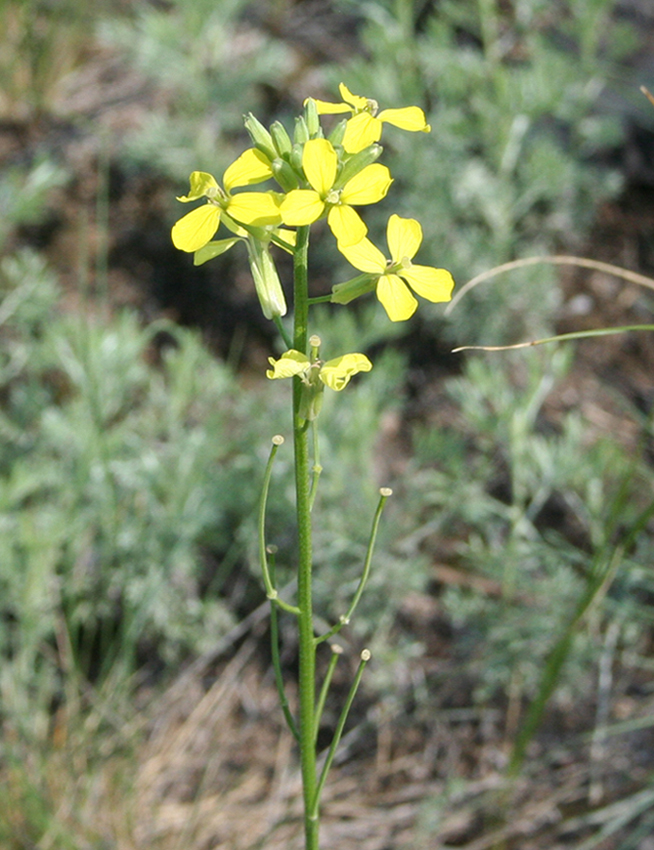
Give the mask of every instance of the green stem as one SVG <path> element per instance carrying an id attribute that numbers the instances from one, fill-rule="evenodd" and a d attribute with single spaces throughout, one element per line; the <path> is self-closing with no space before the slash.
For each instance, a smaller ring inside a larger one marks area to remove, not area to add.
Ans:
<path id="1" fill-rule="evenodd" d="M 296 377 L 293 381 L 293 423 L 295 462 L 295 478 L 298 551 L 299 706 L 299 740 L 304 804 L 305 850 L 318 850 L 319 814 L 317 796 L 315 733 L 315 653 L 312 596 L 312 547 L 309 450 L 306 423 L 300 415 L 301 381 Z M 294 257 L 294 348 L 301 352 L 307 352 L 308 320 L 308 253 L 309 227 L 298 227 Z"/>
<path id="2" fill-rule="evenodd" d="M 320 465 L 319 446 L 318 431 L 315 419 L 312 423 L 313 445 L 313 468 L 312 466 L 313 475 L 310 494 L 310 508 L 312 511 L 317 491 L 320 475 L 322 471 L 322 466 Z"/>
<path id="3" fill-rule="evenodd" d="M 292 348 L 292 343 L 291 339 L 286 331 L 282 322 L 281 317 L 277 316 L 273 316 L 273 319 L 278 330 L 288 350 Z"/>
<path id="4" fill-rule="evenodd" d="M 331 302 L 332 298 L 331 294 L 328 295 L 312 297 L 308 299 L 308 303 L 311 305 L 319 303 L 327 303 Z"/>

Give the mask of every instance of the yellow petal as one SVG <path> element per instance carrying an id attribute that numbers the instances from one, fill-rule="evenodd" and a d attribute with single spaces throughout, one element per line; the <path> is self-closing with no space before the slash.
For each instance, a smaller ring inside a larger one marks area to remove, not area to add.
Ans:
<path id="1" fill-rule="evenodd" d="M 322 382 L 333 390 L 338 391 L 342 390 L 349 382 L 351 377 L 360 372 L 369 372 L 372 368 L 372 364 L 368 358 L 364 355 L 359 353 L 352 353 L 327 361 L 322 367 L 320 371 L 319 376 Z"/>
<path id="2" fill-rule="evenodd" d="M 418 295 L 432 302 L 450 301 L 454 283 L 452 276 L 447 270 L 413 264 L 410 268 L 401 270 L 401 275 Z"/>
<path id="3" fill-rule="evenodd" d="M 361 241 L 367 235 L 367 228 L 363 221 L 353 208 L 345 205 L 338 205 L 331 208 L 327 218 L 329 226 L 340 247 L 347 247 L 355 244 Z"/>
<path id="4" fill-rule="evenodd" d="M 339 91 L 343 100 L 356 109 L 365 109 L 368 105 L 368 99 L 362 96 L 354 95 L 347 87 L 344 83 L 339 83 Z"/>
<path id="5" fill-rule="evenodd" d="M 382 110 L 377 117 L 379 121 L 389 123 L 401 129 L 414 132 L 417 131 L 429 132 L 432 128 L 427 124 L 424 112 L 418 107 L 412 106 L 403 108 L 389 109 Z"/>
<path id="6" fill-rule="evenodd" d="M 283 223 L 290 226 L 300 226 L 312 223 L 322 216 L 325 206 L 318 193 L 312 190 L 303 190 L 297 189 L 289 192 L 281 203 L 280 210 Z"/>
<path id="7" fill-rule="evenodd" d="M 262 152 L 254 148 L 247 150 L 242 154 L 228 167 L 223 176 L 223 183 L 228 192 L 235 187 L 257 184 L 269 179 L 273 174 L 270 161 Z"/>
<path id="8" fill-rule="evenodd" d="M 386 267 L 386 259 L 379 249 L 368 239 L 365 238 L 353 245 L 345 246 L 340 242 L 338 245 L 339 250 L 353 266 L 361 271 L 369 273 L 384 274 Z"/>
<path id="9" fill-rule="evenodd" d="M 274 225 L 281 224 L 281 216 L 278 203 L 274 195 L 266 192 L 243 192 L 231 197 L 227 207 L 227 212 L 234 220 L 243 224 L 262 227 L 268 225 Z"/>
<path id="10" fill-rule="evenodd" d="M 323 198 L 327 195 L 334 183 L 336 176 L 338 164 L 338 157 L 331 143 L 326 139 L 313 139 L 306 142 L 303 149 L 302 164 L 305 175 L 312 188 Z"/>
<path id="11" fill-rule="evenodd" d="M 390 320 L 395 322 L 409 319 L 417 309 L 418 303 L 402 280 L 396 275 L 382 275 L 378 281 L 376 293 L 379 300 L 385 309 Z"/>
<path id="12" fill-rule="evenodd" d="M 375 203 L 385 197 L 393 180 L 387 167 L 376 163 L 366 167 L 344 185 L 341 195 L 341 202 L 345 204 L 361 205 Z"/>
<path id="13" fill-rule="evenodd" d="M 347 121 L 342 143 L 345 150 L 349 153 L 357 153 L 380 139 L 382 131 L 382 123 L 368 112 L 360 112 Z"/>
<path id="14" fill-rule="evenodd" d="M 218 185 L 214 177 L 208 173 L 198 171 L 194 171 L 190 176 L 190 190 L 188 195 L 176 197 L 178 201 L 185 202 L 196 200 L 207 195 L 209 191 L 218 189 Z"/>
<path id="15" fill-rule="evenodd" d="M 422 228 L 418 221 L 407 218 L 402 218 L 395 214 L 389 218 L 387 226 L 387 240 L 391 257 L 394 263 L 400 263 L 404 258 L 413 259 L 422 241 Z"/>
<path id="16" fill-rule="evenodd" d="M 209 202 L 193 210 L 176 222 L 171 231 L 172 241 L 176 248 L 191 253 L 197 251 L 210 241 L 218 228 L 220 221 L 221 210 Z"/>
<path id="17" fill-rule="evenodd" d="M 271 379 L 286 378 L 301 374 L 309 367 L 310 362 L 307 356 L 297 350 L 291 349 L 284 353 L 277 362 L 274 358 L 269 357 L 269 363 L 273 366 L 273 370 L 266 370 L 266 376 Z"/>
<path id="18" fill-rule="evenodd" d="M 328 102 L 316 99 L 313 98 L 318 114 L 339 114 L 341 113 L 352 112 L 352 107 L 345 103 L 336 103 Z M 304 103 L 306 104 L 306 99 Z"/>

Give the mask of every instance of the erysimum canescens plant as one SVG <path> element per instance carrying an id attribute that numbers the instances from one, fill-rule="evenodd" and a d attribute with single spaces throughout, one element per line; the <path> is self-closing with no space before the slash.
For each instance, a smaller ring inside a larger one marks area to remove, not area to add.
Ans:
<path id="1" fill-rule="evenodd" d="M 334 649 L 319 690 L 316 681 L 316 652 L 350 622 L 364 590 L 371 568 L 374 545 L 383 507 L 392 490 L 383 486 L 374 516 L 360 578 L 346 611 L 322 631 L 313 610 L 312 512 L 321 474 L 318 422 L 325 385 L 340 393 L 357 374 L 369 372 L 373 365 L 364 353 L 348 353 L 326 360 L 320 355 L 321 338 L 309 334 L 310 308 L 320 300 L 343 304 L 374 290 L 393 321 L 408 319 L 418 306 L 411 290 L 433 302 L 449 300 L 453 283 L 448 271 L 412 264 L 423 237 L 419 222 L 392 215 L 387 227 L 390 261 L 366 237 L 367 227 L 355 208 L 379 202 L 386 196 L 393 180 L 387 167 L 376 162 L 383 150 L 378 142 L 384 122 L 413 131 L 429 131 L 423 111 L 416 107 L 378 112 L 375 101 L 353 95 L 342 85 L 343 105 L 306 99 L 304 113 L 297 118 L 292 139 L 279 121 L 267 129 L 250 113 L 244 122 L 255 146 L 236 159 L 223 176 L 223 189 L 210 173 L 196 171 L 191 175 L 189 194 L 178 199 L 183 202 L 205 201 L 173 226 L 172 237 L 176 247 L 193 254 L 196 265 L 208 261 L 240 242 L 246 245 L 256 290 L 265 316 L 275 321 L 281 338 L 281 357 L 269 357 L 268 379 L 289 378 L 293 383 L 291 424 L 294 444 L 295 509 L 297 532 L 297 553 L 280 553 L 280 559 L 296 564 L 297 586 L 294 602 L 281 597 L 276 585 L 273 556 L 266 540 L 266 508 L 274 459 L 285 438 L 275 434 L 263 478 L 259 510 L 259 556 L 263 585 L 271 604 L 271 653 L 282 710 L 298 745 L 302 774 L 305 850 L 319 850 L 320 797 L 370 652 L 363 651 L 322 767 L 318 769 L 316 741 L 327 694 L 339 655 Z M 334 287 L 331 295 L 309 295 L 308 252 L 311 224 L 325 217 L 340 250 L 361 273 L 357 278 Z M 298 638 L 298 715 L 289 708 L 280 661 L 278 615 L 294 617 Z M 288 308 L 271 249 L 276 245 L 293 254 L 292 330 L 281 321 Z M 318 114 L 335 114 L 353 112 L 351 119 L 340 122 L 326 139 Z M 281 190 L 234 191 L 275 179 Z M 222 224 L 230 232 L 227 238 L 212 240 Z M 297 230 L 283 230 L 281 224 Z"/>

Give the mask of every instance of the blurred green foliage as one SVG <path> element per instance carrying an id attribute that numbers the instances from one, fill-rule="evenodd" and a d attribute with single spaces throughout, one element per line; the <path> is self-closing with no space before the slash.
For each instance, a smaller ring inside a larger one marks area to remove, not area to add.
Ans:
<path id="1" fill-rule="evenodd" d="M 521 257 L 580 248 L 599 202 L 616 193 L 622 183 L 618 173 L 597 160 L 597 154 L 621 142 L 623 130 L 619 116 L 603 111 L 599 100 L 618 76 L 618 62 L 638 44 L 634 32 L 611 15 L 615 3 L 577 0 L 553 4 L 528 0 L 504 6 L 491 0 L 438 3 L 433 12 L 419 17 L 419 5 L 407 0 L 362 5 L 366 21 L 362 35 L 366 54 L 327 74 L 333 88 L 343 78 L 352 90 L 378 100 L 381 108 L 412 103 L 425 107 L 433 132 L 418 144 L 409 134 L 385 130 L 389 166 L 395 178 L 393 196 L 373 211 L 377 222 L 391 210 L 419 218 L 425 231 L 424 262 L 449 268 L 459 284 L 503 262 Z M 457 342 L 500 343 L 543 333 L 559 300 L 554 271 L 537 268 L 496 286 L 479 289 L 453 313 L 446 335 Z M 434 321 L 441 311 L 430 307 L 423 315 Z"/>
<path id="2" fill-rule="evenodd" d="M 422 429 L 417 433 L 414 482 L 415 510 L 422 517 L 417 536 L 434 538 L 453 550 L 453 564 L 494 581 L 498 599 L 491 603 L 486 593 L 455 585 L 446 588 L 442 601 L 457 632 L 460 664 L 471 669 L 479 701 L 511 691 L 511 683 L 519 679 L 521 692 L 534 698 L 554 636 L 561 635 L 587 590 L 601 572 L 609 584 L 601 588 L 608 595 L 589 628 L 579 631 L 558 696 L 565 704 L 587 695 L 593 679 L 585 675 L 597 649 L 596 633 L 605 617 L 613 618 L 620 607 L 637 605 L 632 593 L 641 580 L 651 542 L 647 537 L 629 541 L 629 529 L 637 528 L 644 511 L 651 510 L 654 475 L 646 460 L 646 444 L 629 451 L 612 437 L 593 435 L 583 417 L 575 411 L 563 415 L 555 427 L 543 413 L 543 403 L 572 366 L 572 348 L 530 352 L 519 359 L 510 357 L 499 370 L 497 360 L 470 359 L 463 377 L 449 380 L 446 388 L 457 410 L 455 423 L 438 430 Z M 631 623 L 627 643 L 644 651 L 650 613 L 645 594 L 637 594 L 644 602 L 639 617 L 622 619 Z"/>

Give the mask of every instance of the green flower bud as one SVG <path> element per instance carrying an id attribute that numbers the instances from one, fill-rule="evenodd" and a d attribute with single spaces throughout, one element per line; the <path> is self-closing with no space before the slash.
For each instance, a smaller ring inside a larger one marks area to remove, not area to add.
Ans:
<path id="1" fill-rule="evenodd" d="M 352 178 L 366 167 L 376 161 L 382 153 L 383 149 L 379 144 L 375 143 L 351 156 L 346 160 L 340 173 L 334 185 L 335 189 L 341 188 Z"/>
<path id="2" fill-rule="evenodd" d="M 374 290 L 379 276 L 371 273 L 364 273 L 348 281 L 334 285 L 332 289 L 331 303 L 348 304 L 353 300 L 369 292 Z"/>
<path id="3" fill-rule="evenodd" d="M 279 277 L 269 249 L 269 243 L 251 237 L 247 240 L 251 271 L 264 316 L 269 319 L 286 315 L 287 306 Z"/>
<path id="4" fill-rule="evenodd" d="M 303 174 L 302 162 L 303 156 L 303 148 L 302 144 L 297 144 L 296 142 L 293 146 L 290 156 L 290 164 L 299 174 Z"/>
<path id="5" fill-rule="evenodd" d="M 248 113 L 244 118 L 245 127 L 251 138 L 255 147 L 267 156 L 272 161 L 277 155 L 273 140 L 270 133 L 252 113 Z"/>
<path id="6" fill-rule="evenodd" d="M 270 132 L 275 148 L 277 152 L 275 156 L 286 157 L 290 154 L 292 146 L 291 140 L 285 128 L 279 121 L 275 121 L 270 127 Z"/>
<path id="7" fill-rule="evenodd" d="M 288 162 L 280 158 L 277 158 L 272 161 L 272 169 L 274 177 L 285 192 L 291 191 L 293 189 L 298 188 L 299 183 L 298 178 L 295 172 Z"/>
<path id="8" fill-rule="evenodd" d="M 309 140 L 310 134 L 307 124 L 303 116 L 300 116 L 295 119 L 294 142 L 298 144 L 302 144 Z"/>
<path id="9" fill-rule="evenodd" d="M 323 134 L 319 119 L 316 103 L 312 98 L 306 98 L 304 116 L 310 138 L 314 138 L 323 137 Z"/>
<path id="10" fill-rule="evenodd" d="M 329 135 L 328 138 L 332 145 L 336 147 L 341 145 L 344 137 L 347 124 L 347 119 L 344 119 L 337 124 Z"/>

